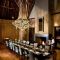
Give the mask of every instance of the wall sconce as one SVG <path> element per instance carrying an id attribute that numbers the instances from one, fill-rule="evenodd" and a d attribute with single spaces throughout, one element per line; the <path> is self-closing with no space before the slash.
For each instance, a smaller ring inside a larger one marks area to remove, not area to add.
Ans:
<path id="1" fill-rule="evenodd" d="M 55 21 L 54 26 L 58 26 L 58 23 L 56 22 Z"/>

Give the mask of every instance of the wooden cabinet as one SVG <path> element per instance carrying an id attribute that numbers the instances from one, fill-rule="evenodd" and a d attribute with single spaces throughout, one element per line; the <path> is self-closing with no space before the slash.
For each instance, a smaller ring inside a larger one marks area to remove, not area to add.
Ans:
<path id="1" fill-rule="evenodd" d="M 60 26 L 56 26 L 58 27 L 54 27 L 55 36 L 55 40 L 56 44 L 55 44 L 57 48 L 60 48 Z"/>

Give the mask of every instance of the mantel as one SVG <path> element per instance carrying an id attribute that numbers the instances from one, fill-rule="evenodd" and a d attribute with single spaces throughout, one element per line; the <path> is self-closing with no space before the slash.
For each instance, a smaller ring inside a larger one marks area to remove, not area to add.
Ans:
<path id="1" fill-rule="evenodd" d="M 46 37 L 46 40 L 48 40 L 48 34 L 35 34 L 35 38 L 38 37 Z"/>

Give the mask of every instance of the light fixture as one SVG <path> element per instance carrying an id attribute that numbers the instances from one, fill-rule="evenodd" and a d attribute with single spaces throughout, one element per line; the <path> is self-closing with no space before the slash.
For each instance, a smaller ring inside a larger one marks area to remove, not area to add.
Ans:
<path id="1" fill-rule="evenodd" d="M 29 26 L 29 21 L 26 19 L 18 19 L 13 22 L 12 23 L 16 28 L 17 30 L 17 28 L 21 29 L 25 29 L 24 30 L 28 28 Z"/>
<path id="2" fill-rule="evenodd" d="M 21 0 L 20 3 L 20 13 L 18 14 L 20 14 L 18 19 L 11 23 L 16 27 L 17 30 L 17 28 L 21 29 L 25 29 L 24 30 L 28 28 L 29 26 L 29 22 L 27 18 L 26 19 L 22 18 L 24 17 L 23 12 L 23 0 Z M 26 18 L 27 16 L 27 11 L 28 13 L 27 8 L 27 0 L 26 1 Z"/>

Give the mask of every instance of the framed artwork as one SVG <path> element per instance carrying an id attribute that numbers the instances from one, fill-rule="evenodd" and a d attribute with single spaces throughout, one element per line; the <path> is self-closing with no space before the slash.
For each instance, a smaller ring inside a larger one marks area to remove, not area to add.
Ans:
<path id="1" fill-rule="evenodd" d="M 39 31 L 43 31 L 44 33 L 44 17 L 42 17 L 38 19 L 38 24 L 39 22 L 38 26 L 39 24 L 38 28 L 39 26 Z"/>

